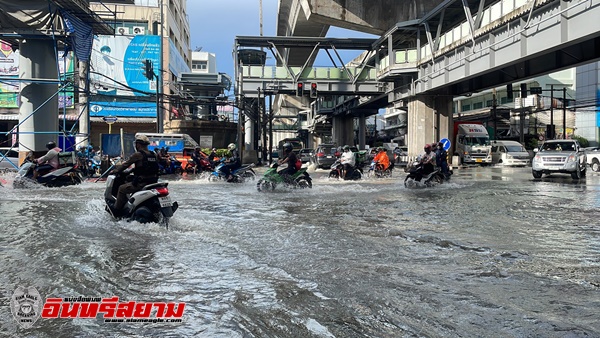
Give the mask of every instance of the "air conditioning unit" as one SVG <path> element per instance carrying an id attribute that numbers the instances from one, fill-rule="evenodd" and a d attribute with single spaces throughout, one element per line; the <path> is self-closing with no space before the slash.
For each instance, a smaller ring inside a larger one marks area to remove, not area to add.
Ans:
<path id="1" fill-rule="evenodd" d="M 146 28 L 142 26 L 134 26 L 133 29 L 133 34 L 136 35 L 144 35 L 145 33 Z"/>
<path id="2" fill-rule="evenodd" d="M 116 35 L 130 35 L 130 28 L 128 27 L 116 27 L 115 30 Z"/>

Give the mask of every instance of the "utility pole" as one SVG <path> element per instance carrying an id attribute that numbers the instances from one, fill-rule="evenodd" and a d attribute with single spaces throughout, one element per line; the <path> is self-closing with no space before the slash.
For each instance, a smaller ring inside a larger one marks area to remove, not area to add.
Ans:
<path id="1" fill-rule="evenodd" d="M 566 134 L 567 134 L 566 125 L 566 87 L 564 87 L 563 90 L 563 139 L 567 139 Z"/>
<path id="2" fill-rule="evenodd" d="M 553 139 L 555 138 L 554 131 L 555 131 L 553 119 L 553 99 L 554 101 L 553 92 L 554 92 L 553 85 L 551 85 L 551 89 L 550 104 L 550 132 L 546 135 L 548 139 Z"/>
<path id="3" fill-rule="evenodd" d="M 493 97 L 492 98 L 492 107 L 493 127 L 493 136 L 492 134 L 493 140 L 497 140 L 497 110 L 496 112 L 497 107 L 496 94 L 496 89 L 494 88 L 492 92 Z"/>

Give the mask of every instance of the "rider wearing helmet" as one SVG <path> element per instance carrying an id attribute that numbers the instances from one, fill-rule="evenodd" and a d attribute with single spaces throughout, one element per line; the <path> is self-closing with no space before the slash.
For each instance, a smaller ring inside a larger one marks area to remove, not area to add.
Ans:
<path id="1" fill-rule="evenodd" d="M 440 168 L 446 179 L 448 179 L 450 174 L 449 174 L 447 158 L 447 152 L 444 148 L 444 144 L 442 142 L 438 142 L 437 144 L 436 157 L 436 165 Z"/>
<path id="2" fill-rule="evenodd" d="M 51 141 L 46 144 L 46 147 L 48 150 L 46 154 L 36 160 L 38 166 L 35 168 L 33 178 L 36 179 L 42 173 L 48 172 L 53 169 L 59 169 L 59 160 L 58 156 L 62 149 L 58 147 L 54 141 Z"/>
<path id="3" fill-rule="evenodd" d="M 128 194 L 131 194 L 141 190 L 146 185 L 157 182 L 158 178 L 159 170 L 157 155 L 148 149 L 150 142 L 147 136 L 142 134 L 135 135 L 135 148 L 137 152 L 132 155 L 129 159 L 120 165 L 113 169 L 112 173 L 120 173 L 135 163 L 133 171 L 133 181 L 119 185 L 116 201 L 112 209 L 113 215 L 117 217 L 121 215 L 128 198 Z"/>
<path id="4" fill-rule="evenodd" d="M 217 157 L 216 148 L 212 148 L 211 151 L 211 152 L 208 156 L 208 158 L 207 158 L 213 168 L 214 168 L 215 164 L 215 158 Z"/>
<path id="5" fill-rule="evenodd" d="M 282 146 L 284 154 L 284 158 L 277 161 L 279 165 L 286 163 L 288 164 L 286 169 L 279 171 L 279 174 L 283 176 L 288 179 L 297 172 L 299 168 L 297 166 L 298 158 L 293 150 L 293 146 L 290 142 L 285 142 Z"/>
<path id="6" fill-rule="evenodd" d="M 241 159 L 239 153 L 235 144 L 234 143 L 230 143 L 227 148 L 230 153 L 230 157 L 224 162 L 226 163 L 221 169 L 224 175 L 226 175 L 227 181 L 232 181 L 233 179 L 232 171 L 233 171 L 241 167 Z"/>
<path id="7" fill-rule="evenodd" d="M 432 147 L 429 143 L 424 146 L 424 153 L 421 154 L 421 158 L 420 162 L 423 166 L 423 175 L 426 175 L 434 171 L 434 165 L 436 162 L 436 156 L 435 152 L 432 151 Z"/>
<path id="8" fill-rule="evenodd" d="M 343 165 L 344 169 L 341 174 L 341 179 L 345 178 L 346 175 L 352 171 L 354 167 L 356 162 L 354 153 L 351 151 L 349 146 L 344 144 L 343 148 L 343 152 L 340 158 L 340 163 Z"/>
<path id="9" fill-rule="evenodd" d="M 388 156 L 387 153 L 383 147 L 378 147 L 377 150 L 378 151 L 376 155 L 373 160 L 376 164 L 378 170 L 383 171 L 387 170 L 388 169 L 390 165 L 390 161 Z"/>

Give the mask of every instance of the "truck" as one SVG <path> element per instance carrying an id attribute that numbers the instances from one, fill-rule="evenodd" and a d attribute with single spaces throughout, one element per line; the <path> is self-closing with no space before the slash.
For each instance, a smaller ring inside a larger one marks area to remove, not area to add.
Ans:
<path id="1" fill-rule="evenodd" d="M 455 122 L 454 129 L 455 142 L 454 155 L 460 157 L 460 164 L 491 164 L 492 160 L 491 147 L 489 135 L 487 130 L 483 124 L 478 122 Z"/>

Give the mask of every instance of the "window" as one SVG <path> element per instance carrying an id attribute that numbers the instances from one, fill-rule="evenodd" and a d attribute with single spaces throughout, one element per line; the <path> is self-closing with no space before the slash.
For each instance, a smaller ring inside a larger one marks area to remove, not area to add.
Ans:
<path id="1" fill-rule="evenodd" d="M 473 109 L 479 109 L 483 108 L 483 102 L 475 102 L 477 103 L 473 103 Z"/>
<path id="2" fill-rule="evenodd" d="M 207 61 L 192 61 L 192 69 L 202 70 L 206 70 L 207 68 Z"/>
<path id="3" fill-rule="evenodd" d="M 471 109 L 471 105 L 469 104 L 464 104 L 466 105 L 462 105 L 461 111 L 465 112 L 466 111 L 470 111 Z"/>

